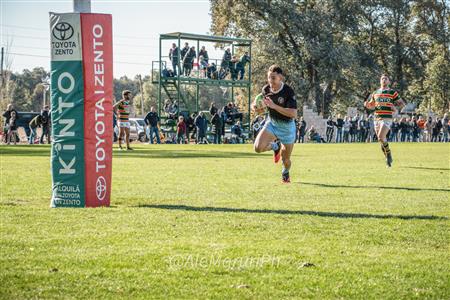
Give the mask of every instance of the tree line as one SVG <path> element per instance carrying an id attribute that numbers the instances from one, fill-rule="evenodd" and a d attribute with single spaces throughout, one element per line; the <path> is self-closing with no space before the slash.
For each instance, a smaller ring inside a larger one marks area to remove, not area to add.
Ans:
<path id="1" fill-rule="evenodd" d="M 252 63 L 255 92 L 264 84 L 267 67 L 275 62 L 287 71 L 286 81 L 294 87 L 301 103 L 307 104 L 323 115 L 345 111 L 348 106 L 362 108 L 363 101 L 378 85 L 379 78 L 382 73 L 389 74 L 393 83 L 393 88 L 397 89 L 406 101 L 417 104 L 418 109 L 425 113 L 429 108 L 438 114 L 449 110 L 450 85 L 449 2 L 445 0 L 359 0 L 211 0 L 212 32 L 217 35 L 228 35 L 253 39 L 252 54 Z"/>

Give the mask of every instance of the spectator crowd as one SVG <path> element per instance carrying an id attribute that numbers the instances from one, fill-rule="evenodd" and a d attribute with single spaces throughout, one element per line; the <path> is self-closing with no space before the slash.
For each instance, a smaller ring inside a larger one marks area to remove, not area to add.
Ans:
<path id="1" fill-rule="evenodd" d="M 200 78 L 205 78 L 217 80 L 231 79 L 232 80 L 243 80 L 246 70 L 246 66 L 250 61 L 250 57 L 249 52 L 245 52 L 240 56 L 232 54 L 231 49 L 227 47 L 225 50 L 221 60 L 210 61 L 208 53 L 205 46 L 202 46 L 201 50 L 197 53 L 195 46 L 190 46 L 187 41 L 181 51 L 175 43 L 173 43 L 169 51 L 169 59 L 173 69 L 165 68 L 162 71 L 162 77 L 175 77 L 179 75 L 182 77 L 191 77 L 195 62 L 196 59 Z"/>
<path id="2" fill-rule="evenodd" d="M 330 116 L 326 123 L 326 132 L 322 137 L 313 125 L 307 129 L 307 125 L 303 118 L 296 120 L 297 128 L 297 142 L 302 143 L 308 141 L 322 143 L 338 143 L 373 142 L 377 140 L 375 132 L 374 115 L 357 115 L 353 117 L 337 115 L 335 119 Z M 409 117 L 402 117 L 393 119 L 391 129 L 388 134 L 388 142 L 448 142 L 450 126 L 448 114 L 442 116 L 430 117 L 425 117 L 421 115 L 413 115 Z"/>
<path id="3" fill-rule="evenodd" d="M 261 115 L 256 116 L 251 122 L 249 132 L 243 128 L 243 114 L 235 103 L 230 102 L 220 108 L 213 102 L 207 111 L 201 111 L 189 114 L 179 110 L 178 102 L 168 100 L 164 103 L 162 119 L 158 114 L 153 106 L 144 118 L 146 140 L 150 143 L 192 143 L 201 144 L 212 143 L 216 144 L 227 143 L 244 143 L 255 138 L 264 125 L 265 117 Z M 307 124 L 303 117 L 296 118 L 296 142 L 337 143 L 373 142 L 377 141 L 373 115 L 357 115 L 352 117 L 338 115 L 334 119 L 331 115 L 326 122 L 326 130 L 323 134 L 317 130 L 313 124 Z M 388 136 L 389 142 L 449 142 L 450 121 L 447 113 L 442 116 L 426 117 L 420 115 L 404 116 L 393 120 Z M 51 142 L 51 114 L 48 105 L 44 106 L 40 113 L 35 113 L 31 119 L 21 121 L 21 114 L 15 110 L 13 105 L 9 104 L 3 114 L 3 130 L 2 141 L 7 144 L 16 143 L 19 139 L 18 128 L 24 127 L 25 136 L 29 144 Z M 117 125 L 116 116 L 114 116 L 113 126 Z"/>

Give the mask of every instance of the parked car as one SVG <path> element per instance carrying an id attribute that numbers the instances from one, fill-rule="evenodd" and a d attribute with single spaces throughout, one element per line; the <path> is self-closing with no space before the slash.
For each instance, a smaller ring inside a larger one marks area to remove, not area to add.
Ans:
<path id="1" fill-rule="evenodd" d="M 143 118 L 131 118 L 129 119 L 130 123 L 130 141 L 138 141 L 136 140 L 143 142 L 148 141 L 148 140 L 145 129 L 146 129 L 146 126 Z M 114 128 L 114 141 L 117 141 L 119 134 L 119 128 L 117 124 Z"/>
<path id="2" fill-rule="evenodd" d="M 31 120 L 35 117 L 41 113 L 38 112 L 18 112 L 17 127 L 23 127 L 28 137 L 30 135 L 30 131 L 29 124 Z"/>
<path id="3" fill-rule="evenodd" d="M 139 140 L 140 142 L 144 142 L 148 140 L 146 132 L 146 126 L 145 122 L 143 118 L 130 118 L 130 137 L 132 136 L 131 132 L 133 132 L 133 140 Z"/>

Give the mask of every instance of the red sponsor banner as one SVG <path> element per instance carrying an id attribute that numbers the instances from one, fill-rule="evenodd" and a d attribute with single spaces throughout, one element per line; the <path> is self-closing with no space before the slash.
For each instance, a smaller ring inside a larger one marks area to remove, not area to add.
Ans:
<path id="1" fill-rule="evenodd" d="M 111 190 L 113 129 L 112 124 L 113 120 L 112 113 L 113 85 L 112 20 L 111 14 L 81 14 L 82 46 L 84 81 L 84 146 L 85 168 L 85 207 L 109 206 Z"/>

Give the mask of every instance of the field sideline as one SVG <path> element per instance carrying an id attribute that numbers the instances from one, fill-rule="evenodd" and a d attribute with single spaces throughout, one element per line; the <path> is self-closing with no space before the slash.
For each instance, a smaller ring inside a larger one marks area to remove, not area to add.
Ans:
<path id="1" fill-rule="evenodd" d="M 49 146 L 0 146 L 1 196 L 1 246 L 0 299 L 48 298 L 160 298 L 231 298 L 235 299 L 286 298 L 366 298 L 373 299 L 450 298 L 450 192 L 449 144 L 435 143 L 391 143 L 394 160 L 394 168 L 386 169 L 379 144 L 369 144 L 298 144 L 294 150 L 290 185 L 281 185 L 281 166 L 272 164 L 271 153 L 254 154 L 250 145 L 136 145 L 133 153 L 114 150 L 113 171 L 112 208 L 94 209 L 50 209 L 51 180 L 50 173 Z"/>

